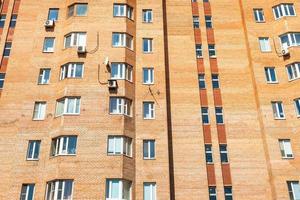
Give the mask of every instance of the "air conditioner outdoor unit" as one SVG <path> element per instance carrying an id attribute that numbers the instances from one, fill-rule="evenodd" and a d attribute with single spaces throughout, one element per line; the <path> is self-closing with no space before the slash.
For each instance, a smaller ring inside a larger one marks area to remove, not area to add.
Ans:
<path id="1" fill-rule="evenodd" d="M 54 25 L 54 21 L 52 20 L 47 20 L 44 24 L 44 26 L 47 28 L 55 26 Z"/>
<path id="2" fill-rule="evenodd" d="M 77 52 L 80 54 L 86 53 L 86 47 L 84 46 L 78 46 L 77 48 Z"/>
<path id="3" fill-rule="evenodd" d="M 282 48 L 281 52 L 283 56 L 285 56 L 289 54 L 289 52 L 288 48 Z"/>
<path id="4" fill-rule="evenodd" d="M 109 79 L 108 82 L 108 88 L 111 89 L 116 89 L 118 87 L 117 82 L 117 80 L 115 80 Z"/>

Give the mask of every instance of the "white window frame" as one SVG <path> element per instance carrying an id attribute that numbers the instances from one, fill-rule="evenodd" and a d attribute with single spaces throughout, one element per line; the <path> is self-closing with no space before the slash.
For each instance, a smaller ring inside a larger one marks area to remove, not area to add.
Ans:
<path id="1" fill-rule="evenodd" d="M 153 38 L 143 38 L 143 53 L 152 53 L 153 51 Z M 146 40 L 147 45 L 147 49 L 145 49 L 145 45 L 144 47 L 145 42 Z"/>
<path id="2" fill-rule="evenodd" d="M 277 20 L 283 17 L 288 16 L 296 16 L 296 12 L 295 9 L 294 4 L 290 3 L 285 3 L 277 5 L 272 8 L 273 12 L 274 18 Z M 292 6 L 294 14 L 290 13 L 289 6 Z M 279 14 L 277 18 L 276 14 L 276 10 L 278 14 Z"/>
<path id="3" fill-rule="evenodd" d="M 156 157 L 156 141 L 153 139 L 145 139 L 147 140 L 143 140 L 143 159 L 146 160 L 154 160 Z M 148 154 L 149 155 L 145 157 L 144 154 L 144 148 L 145 142 L 146 142 Z M 151 142 L 153 142 L 154 146 L 153 144 L 154 150 L 153 149 L 154 154 L 154 157 L 151 157 Z"/>
<path id="4" fill-rule="evenodd" d="M 73 32 L 66 34 L 64 37 L 64 48 L 67 49 L 65 48 L 70 48 L 74 47 L 83 46 L 85 47 L 86 45 L 87 37 L 87 33 L 85 32 Z M 70 37 L 70 46 L 67 46 L 67 42 L 66 44 L 67 39 L 70 35 L 71 39 Z"/>
<path id="5" fill-rule="evenodd" d="M 130 35 L 126 33 L 118 32 L 113 32 L 112 35 L 112 46 L 115 47 L 123 47 L 133 50 L 133 36 Z M 118 43 L 114 44 L 114 36 L 117 36 L 118 34 Z"/>
<path id="6" fill-rule="evenodd" d="M 223 107 L 218 107 L 220 106 L 216 107 L 215 107 L 216 121 L 217 124 L 224 124 L 224 116 Z M 221 116 L 222 120 L 222 122 L 218 122 L 217 120 L 218 116 Z M 221 112 L 217 112 L 217 109 L 221 109 Z"/>
<path id="7" fill-rule="evenodd" d="M 259 44 L 261 52 L 271 52 L 271 48 L 270 41 L 269 37 L 259 37 L 258 40 L 259 40 Z"/>
<path id="8" fill-rule="evenodd" d="M 292 80 L 300 79 L 300 63 L 294 63 L 287 65 L 286 68 L 289 81 L 294 81 Z M 289 73 L 289 69 L 291 70 L 292 74 Z"/>
<path id="9" fill-rule="evenodd" d="M 20 200 L 22 200 L 24 199 L 21 199 L 21 198 L 23 194 L 22 192 L 24 186 L 25 187 L 26 187 L 25 199 L 24 200 L 34 200 L 35 190 L 35 184 L 34 183 L 31 183 L 27 184 L 22 184 L 21 192 L 20 196 Z M 33 194 L 32 199 L 29 199 L 29 192 L 30 186 L 33 186 Z"/>
<path id="10" fill-rule="evenodd" d="M 209 111 L 208 107 L 201 107 L 200 114 L 201 112 L 202 122 L 203 124 L 210 124 Z M 204 119 L 203 121 L 204 117 L 202 116 L 207 116 L 208 120 L 208 122 L 206 123 L 204 123 Z M 203 112 L 204 110 L 205 108 L 207 111 L 208 112 Z"/>
<path id="11" fill-rule="evenodd" d="M 46 191 L 45 199 L 47 200 L 71 200 L 73 199 L 74 181 L 72 180 L 66 179 L 62 179 L 60 180 L 55 180 L 47 182 Z M 58 199 L 59 183 L 63 182 L 62 183 L 62 190 L 61 188 L 62 198 L 65 192 L 65 187 L 66 181 L 71 181 L 72 185 L 71 197 L 67 199 L 62 199 Z M 49 189 L 48 189 L 50 186 L 50 195 L 48 193 Z M 48 194 L 49 195 L 49 199 L 48 196 Z"/>
<path id="12" fill-rule="evenodd" d="M 69 115 L 79 115 L 80 113 L 81 101 L 81 97 L 64 97 L 62 98 L 57 100 L 56 103 L 56 116 Z M 68 112 L 68 104 L 70 100 L 75 100 L 74 105 L 74 107 L 72 112 Z M 58 111 L 59 107 L 60 109 L 59 104 L 63 104 L 63 106 L 62 113 L 58 113 Z M 77 106 L 78 104 L 78 108 L 76 108 Z M 78 112 L 75 111 L 78 110 Z"/>
<path id="13" fill-rule="evenodd" d="M 290 197 L 292 196 L 293 198 L 293 200 L 297 200 L 299 199 L 299 195 L 297 198 L 295 195 L 295 185 L 297 185 L 298 189 L 299 192 L 300 188 L 299 181 L 287 181 L 288 186 L 288 190 Z M 289 189 L 290 187 L 292 190 Z"/>
<path id="14" fill-rule="evenodd" d="M 143 9 L 142 12 L 142 16 L 143 14 L 142 18 L 144 23 L 152 23 L 153 21 L 153 13 L 152 9 Z"/>
<path id="15" fill-rule="evenodd" d="M 208 44 L 208 50 L 210 59 L 211 58 L 215 58 L 216 56 L 216 49 L 215 44 Z M 211 55 L 212 52 L 213 55 Z"/>
<path id="16" fill-rule="evenodd" d="M 300 32 L 288 32 L 290 33 L 286 33 L 279 36 L 281 44 L 282 49 L 283 48 L 287 48 L 295 46 L 300 46 Z M 287 37 L 287 43 L 283 43 L 283 41 L 282 41 L 284 37 Z M 297 35 L 299 40 L 297 42 L 296 36 Z"/>
<path id="17" fill-rule="evenodd" d="M 203 56 L 202 44 L 197 44 L 195 45 L 196 53 L 196 58 L 202 58 Z"/>
<path id="18" fill-rule="evenodd" d="M 131 200 L 132 196 L 132 182 L 124 179 L 106 179 L 106 200 Z M 119 191 L 118 198 L 112 198 L 112 180 L 120 182 L 118 184 L 119 189 L 117 190 Z M 129 191 L 129 199 L 123 199 L 123 191 L 125 190 L 124 185 L 125 185 L 124 182 L 128 182 L 126 183 L 129 184 L 130 187 L 128 193 Z M 107 193 L 108 191 L 108 195 Z"/>
<path id="19" fill-rule="evenodd" d="M 226 200 L 227 196 L 228 197 L 232 199 L 232 190 L 232 186 L 228 186 L 224 186 L 224 192 L 225 200 Z M 226 192 L 225 188 L 228 187 L 229 188 L 230 187 L 231 191 L 231 193 L 226 193 Z"/>
<path id="20" fill-rule="evenodd" d="M 205 89 L 206 88 L 205 75 L 206 74 L 201 73 L 199 74 L 198 75 L 199 88 L 201 89 Z M 199 86 L 201 85 L 202 82 L 204 85 L 204 87 Z"/>
<path id="21" fill-rule="evenodd" d="M 227 144 L 219 144 L 220 155 L 220 159 L 221 163 L 229 163 L 229 159 L 228 154 Z M 222 161 L 222 155 L 226 154 L 224 155 L 226 155 L 227 161 Z M 226 146 L 225 147 L 226 150 L 222 150 L 221 148 L 222 146 Z"/>
<path id="22" fill-rule="evenodd" d="M 206 155 L 210 154 L 212 159 L 212 161 L 208 161 L 206 158 L 206 163 L 209 163 L 210 164 L 214 162 L 213 153 L 212 144 L 205 144 L 205 159 L 207 156 Z M 210 147 L 210 150 L 207 150 L 206 147 Z"/>
<path id="23" fill-rule="evenodd" d="M 217 191 L 216 186 L 209 186 L 209 198 L 213 197 L 216 198 L 217 198 Z M 214 191 L 214 193 L 210 193 L 210 188 L 214 188 L 215 193 Z"/>
<path id="24" fill-rule="evenodd" d="M 46 104 L 48 104 L 44 101 L 36 101 L 34 105 L 33 114 L 33 120 L 37 120 L 36 121 L 40 120 L 44 120 L 46 116 Z M 35 112 L 37 112 L 37 116 L 35 116 Z"/>
<path id="25" fill-rule="evenodd" d="M 279 140 L 279 145 L 281 153 L 282 158 L 287 159 L 292 159 L 294 158 L 292 149 L 291 140 L 289 139 L 279 139 L 278 142 Z"/>
<path id="26" fill-rule="evenodd" d="M 60 76 L 60 80 L 66 79 L 69 78 L 83 78 L 84 70 L 84 63 L 78 62 L 70 62 L 72 63 L 68 63 L 61 66 L 60 71 L 61 69 Z M 82 72 L 80 77 L 76 77 L 76 70 L 78 70 L 79 66 L 83 67 L 81 68 L 81 72 Z"/>
<path id="27" fill-rule="evenodd" d="M 113 16 L 116 17 L 127 17 L 128 19 L 132 19 L 133 15 L 133 8 L 130 6 L 126 4 L 116 3 L 114 4 L 113 5 Z M 121 7 L 123 7 L 123 9 L 124 13 L 120 12 L 122 11 Z M 117 11 L 116 13 L 114 12 Z"/>
<path id="28" fill-rule="evenodd" d="M 27 151 L 26 160 L 39 160 L 39 150 L 40 152 L 41 141 L 39 140 L 29 140 L 28 145 Z M 38 145 L 38 154 L 37 158 L 34 158 L 34 155 L 37 147 Z M 32 153 L 30 156 L 29 152 L 30 154 L 30 144 L 33 143 Z"/>
<path id="29" fill-rule="evenodd" d="M 143 70 L 143 84 L 149 85 L 154 84 L 154 68 L 152 67 L 144 67 Z M 146 81 L 146 77 L 144 75 L 145 71 L 146 71 L 148 75 L 148 79 Z"/>
<path id="30" fill-rule="evenodd" d="M 46 37 L 44 38 L 43 51 L 45 53 L 53 53 L 55 48 L 55 37 Z M 46 44 L 46 40 L 53 40 L 53 46 L 51 47 L 46 48 L 45 46 Z"/>
<path id="31" fill-rule="evenodd" d="M 276 67 L 265 67 L 264 70 L 265 70 L 265 74 L 266 82 L 270 84 L 278 83 L 277 74 L 275 68 Z M 271 72 L 272 68 L 274 72 L 275 79 L 273 82 Z"/>
<path id="32" fill-rule="evenodd" d="M 255 8 L 254 10 L 253 8 L 254 18 L 257 23 L 259 23 L 265 22 L 265 20 L 264 13 L 262 8 Z M 260 14 L 261 12 L 262 17 L 261 19 Z"/>
<path id="33" fill-rule="evenodd" d="M 300 115 L 300 98 L 296 98 L 295 100 L 294 98 L 294 103 L 295 107 L 296 115 L 299 119 Z"/>
<path id="34" fill-rule="evenodd" d="M 124 136 L 110 135 L 108 136 L 107 147 L 107 154 L 110 155 L 125 155 L 129 157 L 132 157 L 132 138 L 131 138 Z M 117 152 L 117 146 L 116 148 L 117 142 L 116 144 L 117 139 L 120 139 L 120 148 L 121 152 Z M 113 142 L 112 144 L 113 146 L 112 148 L 110 146 L 110 138 Z M 114 150 L 112 151 L 110 151 L 110 149 L 112 149 Z"/>
<path id="35" fill-rule="evenodd" d="M 0 73 L 1 77 L 0 75 L 0 83 L 2 82 L 2 84 L 1 84 L 0 85 L 3 85 L 1 86 L 3 87 L 0 86 L 0 90 L 4 89 L 3 88 L 5 79 L 6 73 Z M 3 77 L 3 78 L 2 79 L 2 77 Z"/>
<path id="36" fill-rule="evenodd" d="M 110 78 L 114 80 L 126 80 L 132 82 L 133 71 L 133 67 L 130 65 L 126 63 L 118 62 L 112 62 L 111 65 L 111 74 L 110 72 L 111 77 Z M 117 74 L 114 76 L 113 77 L 112 70 L 113 67 L 117 67 Z"/>
<path id="37" fill-rule="evenodd" d="M 60 136 L 52 139 L 52 141 L 51 145 L 56 144 L 54 145 L 55 149 L 51 149 L 51 156 L 61 156 L 72 155 L 76 155 L 77 151 L 77 143 L 78 137 L 75 135 L 71 135 L 67 136 Z M 69 144 L 69 140 L 71 137 L 75 137 L 76 139 L 75 153 L 68 153 Z M 65 150 L 64 148 L 65 145 Z"/>
<path id="38" fill-rule="evenodd" d="M 122 97 L 110 97 L 110 104 L 109 113 L 113 115 L 122 115 L 129 116 L 130 118 L 131 114 L 131 105 L 132 101 L 129 99 Z M 116 101 L 116 108 L 117 106 L 116 112 L 111 112 L 112 107 L 111 102 L 115 99 Z"/>
<path id="39" fill-rule="evenodd" d="M 193 16 L 193 28 L 200 28 L 200 25 L 199 16 Z"/>
<path id="40" fill-rule="evenodd" d="M 146 199 L 155 200 L 157 199 L 156 194 L 156 182 L 145 182 L 143 183 L 144 193 L 143 191 L 144 195 L 143 194 L 144 198 L 144 200 L 146 195 L 145 191 L 145 187 L 148 186 L 150 187 L 150 195 L 149 193 L 150 197 Z"/>
<path id="41" fill-rule="evenodd" d="M 40 85 L 44 85 L 49 84 L 50 80 L 51 73 L 51 69 L 49 68 L 41 68 L 39 74 L 38 84 Z M 49 71 L 49 77 L 48 81 L 46 78 L 45 80 L 45 74 L 48 69 Z"/>
<path id="42" fill-rule="evenodd" d="M 217 73 L 213 74 L 212 75 L 212 83 L 213 89 L 219 89 L 220 87 L 219 74 L 215 74 Z M 218 85 L 218 87 L 214 87 L 214 83 L 217 83 Z"/>
<path id="43" fill-rule="evenodd" d="M 206 14 L 205 19 L 206 28 L 213 28 L 212 16 L 211 15 L 207 15 Z M 207 25 L 210 24 L 210 26 Z"/>
<path id="44" fill-rule="evenodd" d="M 272 107 L 274 119 L 285 119 L 285 116 L 283 102 L 281 101 L 273 101 L 271 102 L 272 106 Z M 280 113 L 279 105 L 281 105 L 282 109 L 282 113 Z"/>
<path id="45" fill-rule="evenodd" d="M 149 120 L 150 119 L 155 119 L 155 103 L 151 101 L 144 101 L 143 104 L 143 119 Z M 146 110 L 144 109 L 147 104 L 148 106 L 148 111 L 150 112 L 146 113 L 145 114 Z"/>

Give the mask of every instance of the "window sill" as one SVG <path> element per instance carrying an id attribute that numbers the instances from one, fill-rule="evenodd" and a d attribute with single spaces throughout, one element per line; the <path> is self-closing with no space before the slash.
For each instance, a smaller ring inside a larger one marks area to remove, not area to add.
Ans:
<path id="1" fill-rule="evenodd" d="M 58 155 L 53 155 L 49 157 L 51 158 L 62 157 L 67 156 L 65 157 L 70 157 L 68 156 L 73 157 L 77 155 L 78 154 L 56 154 Z"/>
<path id="2" fill-rule="evenodd" d="M 282 157 L 282 160 L 293 160 L 295 158 L 293 157 Z"/>
<path id="3" fill-rule="evenodd" d="M 54 51 L 44 51 L 42 52 L 47 54 L 48 53 L 54 53 Z"/>
<path id="4" fill-rule="evenodd" d="M 154 81 L 153 83 L 142 83 L 143 85 L 148 86 L 154 85 Z"/>
<path id="5" fill-rule="evenodd" d="M 207 165 L 214 165 L 214 163 L 212 162 L 206 162 Z"/>
<path id="6" fill-rule="evenodd" d="M 274 118 L 274 120 L 286 120 L 285 116 L 284 118 Z"/>
<path id="7" fill-rule="evenodd" d="M 150 22 L 144 21 L 141 23 L 146 24 L 153 24 L 153 21 L 148 21 Z"/>
<path id="8" fill-rule="evenodd" d="M 143 158 L 143 160 L 156 160 L 156 158 Z"/>
<path id="9" fill-rule="evenodd" d="M 209 56 L 210 59 L 216 59 L 218 57 L 214 56 Z"/>
<path id="10" fill-rule="evenodd" d="M 56 115 L 55 118 L 61 117 L 64 116 L 79 116 L 81 114 L 79 113 L 77 114 L 66 114 Z"/>
<path id="11" fill-rule="evenodd" d="M 272 84 L 270 85 L 274 84 L 278 84 L 280 82 L 276 81 L 278 82 L 267 82 L 267 84 Z"/>
<path id="12" fill-rule="evenodd" d="M 145 120 L 154 120 L 156 118 L 142 118 Z"/>
<path id="13" fill-rule="evenodd" d="M 44 121 L 46 119 L 32 119 L 32 121 Z"/>
<path id="14" fill-rule="evenodd" d="M 36 85 L 50 85 L 50 83 L 39 83 Z"/>
<path id="15" fill-rule="evenodd" d="M 108 113 L 111 115 L 118 115 L 131 118 L 133 116 L 129 115 L 128 115 L 120 113 Z"/>
<path id="16" fill-rule="evenodd" d="M 26 161 L 39 161 L 39 159 L 26 159 Z"/>
<path id="17" fill-rule="evenodd" d="M 113 156 L 111 157 L 120 156 L 126 157 L 131 159 L 134 157 L 123 154 L 113 154 L 107 153 L 107 156 Z"/>
<path id="18" fill-rule="evenodd" d="M 153 51 L 147 52 L 143 51 L 143 54 L 148 54 L 146 55 L 153 54 Z"/>

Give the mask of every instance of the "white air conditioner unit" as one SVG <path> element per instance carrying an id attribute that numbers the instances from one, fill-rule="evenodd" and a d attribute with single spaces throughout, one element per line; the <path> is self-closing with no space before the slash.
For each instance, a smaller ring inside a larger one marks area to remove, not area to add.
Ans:
<path id="1" fill-rule="evenodd" d="M 289 51 L 288 48 L 282 48 L 281 50 L 281 54 L 284 56 L 289 55 Z"/>
<path id="2" fill-rule="evenodd" d="M 45 27 L 48 28 L 55 26 L 54 25 L 54 20 L 47 20 L 44 24 Z"/>
<path id="3" fill-rule="evenodd" d="M 77 52 L 80 54 L 86 53 L 86 47 L 84 46 L 78 46 L 77 48 Z"/>
<path id="4" fill-rule="evenodd" d="M 117 80 L 115 80 L 109 79 L 108 82 L 108 88 L 111 89 L 116 89 L 118 87 L 117 82 Z"/>

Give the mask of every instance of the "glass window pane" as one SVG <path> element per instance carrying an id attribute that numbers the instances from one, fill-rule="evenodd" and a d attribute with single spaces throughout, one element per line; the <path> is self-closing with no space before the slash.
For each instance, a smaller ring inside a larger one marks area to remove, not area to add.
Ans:
<path id="1" fill-rule="evenodd" d="M 122 197 L 119 197 L 119 184 L 120 184 L 119 180 L 111 180 L 111 186 L 112 184 L 111 188 L 112 192 L 111 190 L 111 198 L 115 198 L 118 199 Z"/>
<path id="2" fill-rule="evenodd" d="M 50 8 L 49 11 L 48 16 L 48 20 L 54 20 L 54 21 L 58 20 L 58 12 L 59 10 L 58 9 Z"/>
<path id="3" fill-rule="evenodd" d="M 150 141 L 150 157 L 153 158 L 155 157 L 155 141 Z"/>
<path id="4" fill-rule="evenodd" d="M 87 15 L 87 4 L 77 4 L 76 7 L 77 7 L 76 10 L 76 15 L 79 16 L 83 16 Z"/>

